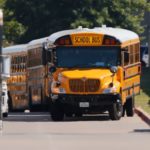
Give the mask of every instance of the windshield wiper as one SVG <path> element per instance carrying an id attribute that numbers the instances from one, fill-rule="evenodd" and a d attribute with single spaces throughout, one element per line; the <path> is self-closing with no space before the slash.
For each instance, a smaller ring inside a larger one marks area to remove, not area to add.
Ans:
<path id="1" fill-rule="evenodd" d="M 76 64 L 72 66 L 66 66 L 66 68 L 89 68 L 96 67 L 94 68 L 101 67 L 99 68 L 104 67 L 110 67 L 111 65 L 98 64 L 92 63 L 88 63 L 86 64 Z"/>
<path id="2" fill-rule="evenodd" d="M 81 68 L 86 67 L 86 68 L 91 66 L 88 66 L 88 64 L 77 64 L 75 65 L 67 67 L 70 68 Z"/>

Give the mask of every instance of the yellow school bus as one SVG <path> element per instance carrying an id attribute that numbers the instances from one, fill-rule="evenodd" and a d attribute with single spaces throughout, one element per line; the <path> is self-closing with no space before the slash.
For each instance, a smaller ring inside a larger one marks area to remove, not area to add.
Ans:
<path id="1" fill-rule="evenodd" d="M 48 56 L 50 60 L 50 58 L 48 55 L 49 52 L 44 50 L 44 44 L 47 40 L 46 36 L 45 38 L 44 38 L 33 40 L 28 43 L 27 50 L 27 54 L 28 58 L 27 65 L 28 78 L 27 83 L 27 89 L 29 97 L 28 96 L 29 101 L 29 105 L 31 110 L 44 110 L 48 109 L 48 95 L 49 97 L 48 88 L 48 83 L 49 85 L 48 78 L 48 68 L 47 66 Z"/>
<path id="2" fill-rule="evenodd" d="M 29 108 L 28 101 L 27 84 L 27 48 L 27 44 L 23 44 L 19 45 L 11 46 L 4 48 L 3 49 L 3 53 L 9 55 L 11 59 L 10 70 L 10 77 L 7 81 L 8 89 L 9 102 L 8 100 L 9 105 L 9 109 L 10 111 L 23 110 Z"/>
<path id="3" fill-rule="evenodd" d="M 7 47 L 3 49 L 4 54 L 6 54 L 10 56 L 11 60 L 10 66 L 11 74 L 10 72 L 10 77 L 7 81 L 8 88 L 9 102 L 8 100 L 9 106 L 9 111 L 21 111 L 26 109 L 35 110 L 47 110 L 48 108 L 48 102 L 49 90 L 48 85 L 50 85 L 49 82 L 48 75 L 47 70 L 48 72 L 48 67 L 46 61 L 48 60 L 47 56 L 50 60 L 49 54 L 48 56 L 48 51 L 44 51 L 43 47 L 45 42 L 47 38 L 45 36 L 45 38 L 33 40 L 26 44 L 16 45 Z"/>
<path id="4" fill-rule="evenodd" d="M 55 33 L 48 37 L 49 42 L 54 45 L 47 50 L 51 52 L 51 61 L 49 64 L 50 77 L 52 78 L 51 89 L 51 116 L 54 121 L 59 121 L 64 119 L 64 115 L 69 116 L 81 116 L 86 113 L 102 113 L 108 111 L 111 120 L 118 120 L 125 114 L 128 116 L 133 116 L 134 100 L 135 95 L 139 94 L 140 90 L 140 75 L 141 71 L 140 54 L 140 43 L 139 38 L 137 34 L 131 31 L 125 29 L 105 27 L 98 27 L 91 29 L 80 27 L 76 29 L 62 31 Z"/>

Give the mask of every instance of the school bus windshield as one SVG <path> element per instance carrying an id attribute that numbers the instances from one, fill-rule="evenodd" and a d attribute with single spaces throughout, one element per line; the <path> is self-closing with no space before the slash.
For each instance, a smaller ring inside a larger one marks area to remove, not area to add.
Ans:
<path id="1" fill-rule="evenodd" d="M 56 54 L 57 60 L 56 65 L 57 67 L 68 68 L 76 67 L 79 68 L 85 68 L 100 67 L 104 67 L 117 66 L 119 63 L 119 48 L 117 47 L 57 47 L 56 50 Z"/>

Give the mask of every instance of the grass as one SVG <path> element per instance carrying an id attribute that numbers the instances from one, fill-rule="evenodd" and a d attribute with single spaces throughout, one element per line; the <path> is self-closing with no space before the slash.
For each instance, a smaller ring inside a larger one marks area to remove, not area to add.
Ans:
<path id="1" fill-rule="evenodd" d="M 135 104 L 138 108 L 138 106 L 140 107 L 145 111 L 150 114 L 150 68 L 148 67 L 149 68 L 144 68 L 142 69 L 141 80 L 141 90 L 140 95 L 136 96 L 135 100 Z"/>

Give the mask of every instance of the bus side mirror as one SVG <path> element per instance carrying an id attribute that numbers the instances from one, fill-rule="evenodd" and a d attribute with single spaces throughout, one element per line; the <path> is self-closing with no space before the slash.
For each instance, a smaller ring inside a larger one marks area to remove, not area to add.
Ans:
<path id="1" fill-rule="evenodd" d="M 129 52 L 124 52 L 124 61 L 125 63 L 129 63 Z"/>
<path id="2" fill-rule="evenodd" d="M 49 69 L 49 72 L 52 73 L 56 72 L 56 67 L 55 66 L 51 66 Z"/>
<path id="3" fill-rule="evenodd" d="M 48 42 L 44 42 L 43 45 L 43 50 L 47 51 L 52 52 L 52 47 Z"/>
<path id="4" fill-rule="evenodd" d="M 118 68 L 116 66 L 112 66 L 110 69 L 110 71 L 114 74 L 117 72 Z"/>
<path id="5" fill-rule="evenodd" d="M 45 42 L 43 44 L 43 48 L 46 52 L 48 49 L 48 44 L 49 43 Z"/>

